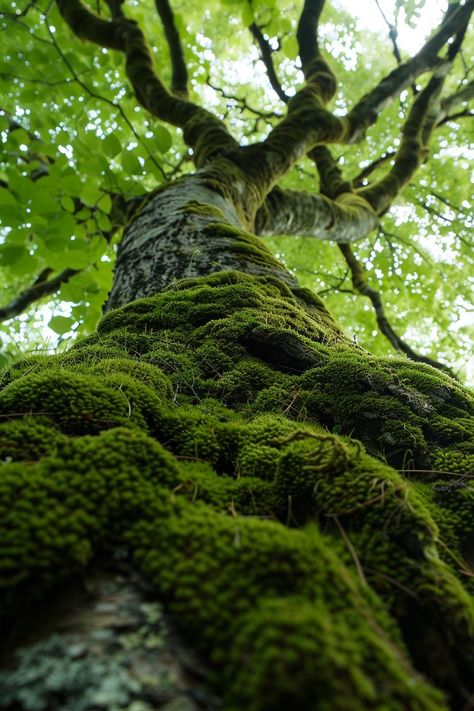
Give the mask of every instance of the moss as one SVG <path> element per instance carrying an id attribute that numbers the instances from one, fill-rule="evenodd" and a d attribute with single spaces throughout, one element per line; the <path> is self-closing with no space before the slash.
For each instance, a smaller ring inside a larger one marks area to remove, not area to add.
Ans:
<path id="1" fill-rule="evenodd" d="M 37 460 L 53 451 L 59 442 L 64 441 L 64 435 L 51 428 L 51 423 L 47 418 L 39 416 L 32 416 L 19 419 L 14 419 L 0 424 L 0 462 L 5 463 L 24 460 L 29 461 Z"/>
<path id="2" fill-rule="evenodd" d="M 125 548 L 214 671 L 212 683 L 226 694 L 225 709 L 438 709 L 461 706 L 469 698 L 474 657 L 474 619 L 468 568 L 473 537 L 473 398 L 456 383 L 429 367 L 370 356 L 344 339 L 320 303 L 273 279 L 230 272 L 179 282 L 153 298 L 143 299 L 106 315 L 96 334 L 60 356 L 25 359 L 4 372 L 0 394 L 0 561 L 3 613 L 8 616 L 61 581 L 81 574 L 95 557 Z M 446 704 L 434 684 L 450 695 Z"/>
<path id="3" fill-rule="evenodd" d="M 206 217 L 214 217 L 217 219 L 222 220 L 225 218 L 224 213 L 220 209 L 213 205 L 209 204 L 200 203 L 196 201 L 191 201 L 182 207 L 182 212 L 205 216 Z"/>

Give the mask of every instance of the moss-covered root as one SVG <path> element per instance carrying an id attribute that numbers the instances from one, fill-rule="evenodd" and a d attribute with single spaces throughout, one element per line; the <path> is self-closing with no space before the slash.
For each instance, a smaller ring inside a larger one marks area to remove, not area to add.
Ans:
<path id="1" fill-rule="evenodd" d="M 441 695 L 417 676 L 407 660 L 398 632 L 378 600 L 339 560 L 326 538 L 312 526 L 305 531 L 290 530 L 280 524 L 243 518 L 230 518 L 182 503 L 167 522 L 140 522 L 130 534 L 138 564 L 156 584 L 197 644 L 204 650 L 210 650 L 210 661 L 218 674 L 221 669 L 224 675 L 219 681 L 227 695 L 226 708 L 266 711 L 288 708 L 309 711 L 318 709 L 394 709 L 446 709 Z M 150 550 L 149 540 L 156 542 Z"/>
<path id="2" fill-rule="evenodd" d="M 206 504 L 180 497 L 180 473 L 177 461 L 149 436 L 123 428 L 58 443 L 54 453 L 35 464 L 13 463 L 4 465 L 0 486 L 0 511 L 3 607 L 7 611 L 35 599 L 53 585 L 80 572 L 95 553 L 127 545 L 135 561 L 215 671 L 214 683 L 228 694 L 228 708 L 274 709 L 278 708 L 333 709 L 444 709 L 442 696 L 419 678 L 407 658 L 396 626 L 379 599 L 338 559 L 337 547 L 313 525 L 304 530 L 292 530 L 280 523 L 224 513 Z M 282 676 L 275 681 L 274 659 Z"/>
<path id="3" fill-rule="evenodd" d="M 444 374 L 403 360 L 374 358 L 344 339 L 322 306 L 274 279 L 230 272 L 178 283 L 166 292 L 107 314 L 97 334 L 59 356 L 28 358 L 13 365 L 0 376 L 0 607 L 5 619 L 61 581 L 80 575 L 98 554 L 126 550 L 214 670 L 214 682 L 225 694 L 228 711 L 330 710 L 420 711 L 462 707 L 473 692 L 474 626 L 471 561 L 474 530 L 473 441 L 474 406 L 472 396 Z M 447 693 L 447 702 L 430 683 Z"/>

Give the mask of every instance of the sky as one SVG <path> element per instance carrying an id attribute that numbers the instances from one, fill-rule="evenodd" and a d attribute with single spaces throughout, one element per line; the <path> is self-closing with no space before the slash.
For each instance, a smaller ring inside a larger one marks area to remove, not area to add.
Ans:
<path id="1" fill-rule="evenodd" d="M 398 28 L 399 34 L 397 41 L 401 50 L 405 50 L 406 54 L 412 54 L 420 49 L 426 36 L 430 33 L 431 29 L 439 23 L 447 4 L 441 0 L 419 0 L 417 4 L 425 3 L 423 7 L 419 10 L 420 16 L 415 28 L 411 29 L 404 23 L 404 15 L 402 11 Z M 393 9 L 396 4 L 394 0 L 369 0 L 362 0 L 358 3 L 354 3 L 353 0 L 338 0 L 339 4 L 358 17 L 361 26 L 382 34 L 388 32 L 387 25 L 382 15 L 382 11 L 389 23 L 394 23 Z"/>

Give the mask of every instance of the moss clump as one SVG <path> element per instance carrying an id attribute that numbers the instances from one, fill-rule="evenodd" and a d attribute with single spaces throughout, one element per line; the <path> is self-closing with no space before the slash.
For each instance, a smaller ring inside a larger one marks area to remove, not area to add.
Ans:
<path id="1" fill-rule="evenodd" d="M 474 403 L 471 395 L 446 376 L 425 366 L 370 356 L 341 336 L 322 304 L 274 279 L 230 272 L 179 282 L 159 295 L 136 302 L 107 315 L 96 334 L 59 357 L 24 359 L 4 373 L 0 393 L 0 588 L 6 617 L 62 580 L 79 575 L 95 557 L 125 548 L 214 671 L 212 681 L 226 697 L 225 708 L 270 711 L 281 709 L 441 709 L 461 707 L 471 695 L 474 658 L 474 615 L 468 571 L 473 538 L 474 500 L 472 484 Z"/>

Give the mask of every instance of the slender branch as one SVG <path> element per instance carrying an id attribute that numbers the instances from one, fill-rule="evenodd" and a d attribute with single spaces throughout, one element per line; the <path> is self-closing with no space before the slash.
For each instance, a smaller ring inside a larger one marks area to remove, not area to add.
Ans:
<path id="1" fill-rule="evenodd" d="M 338 117 L 325 108 L 325 95 L 318 81 L 319 64 L 316 65 L 314 79 L 309 73 L 306 83 L 288 103 L 288 111 L 286 116 L 259 146 L 252 146 L 247 152 L 246 168 L 250 168 L 250 161 L 259 162 L 253 178 L 257 183 L 263 198 L 277 181 L 306 153 L 317 145 L 333 143 L 346 144 L 360 140 L 368 126 L 376 121 L 379 112 L 385 103 L 401 91 L 414 77 L 435 67 L 446 69 L 450 64 L 450 60 L 438 59 L 437 52 L 453 35 L 458 33 L 465 27 L 474 8 L 474 0 L 467 0 L 466 4 L 457 6 L 443 23 L 438 31 L 415 57 L 401 65 L 381 81 L 375 89 L 364 97 L 346 117 Z"/>
<path id="2" fill-rule="evenodd" d="M 245 110 L 264 120 L 272 118 L 279 119 L 283 118 L 282 114 L 275 111 L 263 111 L 250 106 L 246 98 L 247 97 L 241 97 L 227 92 L 223 89 L 213 84 L 209 76 L 208 75 L 206 82 L 208 86 L 218 93 L 225 99 L 233 101 L 238 104 L 241 112 Z"/>
<path id="3" fill-rule="evenodd" d="M 161 20 L 168 45 L 170 53 L 172 68 L 172 75 L 171 88 L 174 93 L 186 98 L 188 95 L 188 74 L 180 37 L 176 25 L 172 8 L 168 0 L 155 0 L 156 8 Z"/>
<path id="4" fill-rule="evenodd" d="M 126 60 L 126 72 L 134 90 L 137 100 L 152 114 L 158 118 L 182 129 L 185 141 L 193 149 L 196 166 L 200 167 L 212 157 L 238 147 L 237 142 L 232 138 L 223 122 L 206 110 L 191 102 L 171 94 L 155 71 L 152 56 L 142 31 L 135 21 L 121 17 L 111 20 L 104 20 L 86 7 L 81 0 L 56 0 L 60 12 L 75 34 L 79 37 L 93 42 L 103 47 L 124 52 Z"/>
<path id="5" fill-rule="evenodd" d="M 367 202 L 353 193 L 343 193 L 333 200 L 321 194 L 313 194 L 302 191 L 286 190 L 276 187 L 268 195 L 263 205 L 257 212 L 255 220 L 255 230 L 257 234 L 268 236 L 281 234 L 313 237 L 317 239 L 339 242 L 354 242 L 364 237 L 378 226 L 378 218 Z"/>
<path id="6" fill-rule="evenodd" d="M 272 87 L 280 99 L 285 103 L 289 102 L 289 97 L 285 92 L 282 87 L 276 73 L 272 58 L 273 50 L 271 46 L 264 36 L 260 28 L 256 23 L 252 23 L 249 27 L 251 33 L 257 42 L 261 55 L 261 59 L 265 66 L 268 78 Z"/>
<path id="7" fill-rule="evenodd" d="M 32 286 L 28 288 L 10 302 L 3 307 L 0 307 L 0 321 L 4 321 L 12 318 L 24 312 L 28 306 L 42 298 L 56 292 L 62 284 L 66 282 L 81 270 L 65 269 L 50 280 L 40 280 L 41 275 Z M 46 270 L 41 274 L 50 273 L 50 270 Z"/>
<path id="8" fill-rule="evenodd" d="M 375 159 L 361 170 L 352 180 L 352 182 L 355 188 L 363 187 L 363 181 L 371 175 L 376 169 L 382 165 L 387 161 L 391 159 L 396 155 L 396 150 L 390 150 L 385 151 L 381 156 Z"/>
<path id="9" fill-rule="evenodd" d="M 474 111 L 466 110 L 458 112 L 457 113 L 445 116 L 445 117 L 437 122 L 436 126 L 438 127 L 450 122 L 455 122 L 462 118 L 474 117 Z"/>
<path id="10" fill-rule="evenodd" d="M 438 121 L 438 125 L 443 122 L 450 110 L 455 106 L 462 103 L 466 103 L 474 98 L 474 81 L 470 81 L 470 82 L 461 88 L 461 89 L 446 97 L 441 102 L 441 106 L 440 117 Z"/>
<path id="11" fill-rule="evenodd" d="M 386 16 L 379 2 L 379 0 L 375 0 L 376 5 L 384 21 L 388 28 L 389 32 L 389 37 L 392 43 L 393 51 L 394 56 L 397 64 L 401 64 L 402 60 L 400 51 L 397 42 L 398 35 L 398 31 L 396 25 L 390 22 Z"/>
<path id="12" fill-rule="evenodd" d="M 395 331 L 389 322 L 385 313 L 381 297 L 379 292 L 370 287 L 364 267 L 354 254 L 349 244 L 339 244 L 338 246 L 346 261 L 351 273 L 353 286 L 356 292 L 368 298 L 371 302 L 373 306 L 378 326 L 381 332 L 388 340 L 394 349 L 405 354 L 413 361 L 425 363 L 445 372 L 449 373 L 452 377 L 456 377 L 449 367 L 431 358 L 416 353 Z"/>

